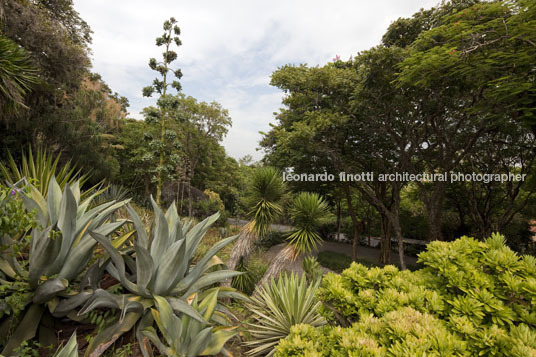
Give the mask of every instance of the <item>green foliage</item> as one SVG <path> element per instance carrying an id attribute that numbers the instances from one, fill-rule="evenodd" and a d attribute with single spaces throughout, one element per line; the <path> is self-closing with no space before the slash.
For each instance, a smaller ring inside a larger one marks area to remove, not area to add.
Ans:
<path id="1" fill-rule="evenodd" d="M 269 229 L 270 224 L 274 222 L 283 213 L 283 209 L 280 203 L 286 190 L 285 184 L 279 171 L 271 167 L 263 167 L 258 169 L 254 172 L 246 194 L 246 205 L 249 209 L 249 215 L 252 220 L 251 229 L 259 238 L 265 236 Z"/>
<path id="2" fill-rule="evenodd" d="M 155 297 L 156 301 L 156 309 L 151 310 L 152 315 L 165 342 L 161 341 L 153 327 L 149 327 L 142 331 L 143 335 L 150 339 L 162 354 L 169 357 L 194 357 L 200 355 L 214 355 L 227 352 L 224 347 L 225 343 L 231 338 L 236 335 L 236 327 L 227 327 L 223 326 L 217 327 L 209 326 L 184 314 L 176 315 L 172 307 L 164 297 Z M 206 321 L 210 321 L 217 308 L 217 302 L 219 290 L 215 288 L 199 302 L 196 294 L 191 304 L 193 309 L 201 314 Z"/>
<path id="3" fill-rule="evenodd" d="M 530 255 L 521 257 L 504 245 L 504 237 L 496 234 L 482 243 L 466 236 L 452 242 L 431 242 L 427 250 L 418 256 L 425 267 L 415 272 L 399 271 L 396 267 L 370 268 L 354 263 L 340 275 L 331 274 L 325 275 L 318 296 L 324 303 L 323 313 L 347 328 L 332 327 L 317 331 L 306 326 L 296 327 L 288 338 L 282 341 L 278 349 L 278 355 L 283 356 L 315 354 L 319 356 L 327 356 L 335 353 L 389 356 L 428 355 L 432 354 L 465 356 L 484 355 L 530 356 L 536 352 L 536 316 L 535 303 L 536 259 Z"/>
<path id="4" fill-rule="evenodd" d="M 2 117 L 12 111 L 16 110 L 20 107 L 27 108 L 24 103 L 24 95 L 30 90 L 31 86 L 38 81 L 37 71 L 30 59 L 28 54 L 25 50 L 21 48 L 15 43 L 2 35 L 0 38 L 0 103 L 3 113 L 0 113 Z"/>
<path id="5" fill-rule="evenodd" d="M 322 197 L 315 193 L 301 192 L 294 200 L 290 209 L 290 214 L 291 220 L 296 230 L 291 233 L 287 239 L 289 245 L 293 247 L 296 256 L 309 253 L 317 248 L 317 244 L 323 240 L 318 232 L 321 226 L 332 221 L 333 217 L 329 211 L 329 207 L 327 203 Z"/>
<path id="6" fill-rule="evenodd" d="M 313 256 L 308 256 L 310 257 L 305 257 L 302 263 L 302 267 L 305 273 L 308 280 L 309 281 L 315 281 L 321 279 L 323 274 L 323 270 L 317 259 Z"/>
<path id="7" fill-rule="evenodd" d="M 40 351 L 41 346 L 38 342 L 30 341 L 25 341 L 14 351 L 15 355 L 19 357 L 39 357 L 40 355 Z"/>
<path id="8" fill-rule="evenodd" d="M 181 319 L 183 314 L 205 326 L 210 323 L 188 301 L 215 284 L 240 274 L 234 271 L 213 269 L 224 264 L 215 254 L 235 240 L 236 236 L 221 240 L 211 247 L 202 258 L 192 265 L 195 253 L 206 232 L 219 217 L 218 212 L 194 226 L 189 222 L 183 225 L 179 217 L 174 202 L 165 214 L 152 199 L 155 220 L 155 225 L 149 235 L 137 214 L 129 205 L 127 208 L 136 232 L 133 250 L 130 254 L 135 253 L 135 259 L 128 254 L 124 254 L 105 236 L 96 232 L 90 233 L 103 247 L 109 255 L 111 260 L 106 267 L 107 271 L 116 279 L 128 293 L 122 294 L 113 294 L 103 289 L 97 289 L 86 302 L 78 314 L 85 314 L 97 308 L 104 307 L 121 311 L 121 317 L 98 334 L 91 342 L 88 348 L 88 353 L 106 350 L 114 339 L 134 328 L 142 351 L 148 348 L 142 341 L 141 331 L 153 325 L 151 310 L 156 305 L 160 310 L 167 302 L 172 308 L 176 318 Z M 242 297 L 230 288 L 223 288 L 217 292 L 222 297 Z M 218 323 L 220 315 L 210 316 Z"/>
<path id="9" fill-rule="evenodd" d="M 269 231 L 266 235 L 257 241 L 257 245 L 263 248 L 268 249 L 271 247 L 285 242 L 287 234 L 285 232 L 273 231 Z"/>
<path id="10" fill-rule="evenodd" d="M 8 183 L 13 185 L 23 180 L 25 180 L 33 184 L 46 199 L 49 189 L 49 184 L 53 176 L 63 191 L 66 184 L 73 185 L 77 180 L 81 188 L 90 176 L 86 174 L 82 175 L 81 171 L 72 164 L 70 160 L 60 165 L 61 154 L 54 155 L 42 147 L 38 147 L 35 156 L 30 146 L 27 154 L 23 153 L 21 159 L 21 166 L 17 165 L 17 162 L 9 152 L 6 164 L 0 161 L 0 173 L 3 180 Z M 91 189 L 81 193 L 86 196 L 91 193 Z"/>
<path id="11" fill-rule="evenodd" d="M 33 74 L 40 79 L 25 96 L 23 102 L 28 108 L 9 115 L 2 115 L 0 125 L 2 134 L 0 141 L 3 151 L 1 155 L 4 160 L 8 149 L 17 158 L 21 148 L 42 144 L 75 160 L 79 166 L 91 167 L 94 180 L 98 180 L 113 175 L 115 159 L 109 154 L 112 150 L 105 139 L 117 131 L 117 123 L 122 117 L 108 110 L 112 101 L 117 101 L 107 94 L 105 88 L 92 90 L 90 68 L 89 49 L 91 29 L 75 10 L 72 1 L 50 1 L 8 0 L 2 4 L 2 37 L 7 37 L 22 51 L 26 52 L 36 70 Z"/>
<path id="12" fill-rule="evenodd" d="M 232 283 L 232 287 L 250 296 L 254 291 L 257 284 L 263 276 L 268 268 L 268 265 L 260 259 L 256 259 L 252 258 L 248 259 L 247 264 L 245 263 L 243 258 L 240 260 L 238 265 L 235 270 L 243 273 L 243 275 L 240 275 L 233 278 Z"/>
<path id="13" fill-rule="evenodd" d="M 19 195 L 26 195 L 25 191 L 14 186 L 10 188 L 0 185 L 0 237 L 6 235 L 16 241 L 21 237 L 31 228 L 36 226 L 35 216 L 34 212 L 27 212 L 24 208 L 23 202 Z M 1 247 L 0 250 L 4 250 Z M 16 250 L 15 253 L 19 253 Z"/>
<path id="14" fill-rule="evenodd" d="M 20 195 L 27 211 L 35 211 L 38 225 L 32 228 L 27 261 L 19 262 L 15 253 L 12 238 L 6 235 L 0 237 L 2 245 L 7 247 L 0 258 L 0 269 L 7 278 L 7 292 L 12 292 L 13 296 L 5 296 L 4 300 L 2 325 L 17 327 L 11 336 L 1 336 L 8 341 L 1 341 L 4 346 L 2 354 L 9 354 L 22 343 L 34 336 L 47 306 L 50 313 L 57 317 L 63 317 L 73 310 L 70 298 L 80 304 L 90 296 L 86 293 L 71 295 L 71 284 L 87 266 L 97 243 L 88 233 L 90 231 L 105 235 L 111 234 L 125 223 L 125 220 L 110 221 L 111 215 L 127 202 L 109 202 L 87 210 L 95 194 L 83 199 L 80 190 L 79 181 L 75 181 L 72 185 L 66 184 L 63 192 L 53 175 L 48 185 L 48 192 L 46 200 L 34 185 L 28 185 L 28 196 Z M 29 291 L 22 294 L 21 305 L 14 307 L 8 300 L 21 295 L 21 291 Z M 23 310 L 20 321 L 17 313 Z M 121 243 L 126 238 L 117 238 Z"/>
<path id="15" fill-rule="evenodd" d="M 254 339 L 245 343 L 252 348 L 246 353 L 251 356 L 266 355 L 270 356 L 274 353 L 273 349 L 280 339 L 284 338 L 290 333 L 292 326 L 299 324 L 308 324 L 312 326 L 320 326 L 326 323 L 317 311 L 321 303 L 314 297 L 320 284 L 320 280 L 308 283 L 304 275 L 300 279 L 296 274 L 288 275 L 284 274 L 280 276 L 277 282 L 273 279 L 265 286 L 258 287 L 258 293 L 251 297 L 251 301 L 246 303 L 246 308 L 253 313 L 254 322 L 248 324 L 248 329 Z"/>

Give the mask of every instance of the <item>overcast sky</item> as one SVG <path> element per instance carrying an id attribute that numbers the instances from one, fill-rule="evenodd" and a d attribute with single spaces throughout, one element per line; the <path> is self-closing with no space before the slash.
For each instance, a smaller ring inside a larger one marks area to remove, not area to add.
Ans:
<path id="1" fill-rule="evenodd" d="M 172 16 L 178 20 L 183 44 L 178 51 L 178 60 L 174 62 L 183 72 L 182 84 L 184 93 L 203 101 L 218 101 L 229 111 L 234 124 L 223 143 L 229 155 L 238 159 L 249 153 L 257 160 L 262 157 L 262 151 L 256 151 L 260 137 L 259 131 L 267 131 L 276 111 L 281 107 L 281 92 L 269 85 L 271 73 L 281 65 L 306 63 L 312 66 L 325 64 L 338 55 L 344 60 L 355 54 L 378 44 L 388 25 L 399 17 L 408 17 L 421 8 L 429 8 L 437 4 L 439 0 L 400 0 L 292 1 L 288 0 L 238 1 L 99 0 L 75 0 L 75 8 L 93 29 L 93 68 L 113 89 L 130 100 L 130 116 L 139 119 L 141 109 L 155 103 L 155 99 L 141 97 L 142 87 L 150 85 L 156 73 L 148 68 L 149 57 L 161 58 L 160 51 L 155 45 L 155 38 L 161 35 L 163 21 Z"/>

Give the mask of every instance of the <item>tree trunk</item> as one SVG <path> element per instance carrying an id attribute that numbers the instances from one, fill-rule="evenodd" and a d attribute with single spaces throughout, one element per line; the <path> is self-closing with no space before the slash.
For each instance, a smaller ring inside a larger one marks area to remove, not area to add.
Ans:
<path id="1" fill-rule="evenodd" d="M 337 235 L 336 240 L 339 241 L 340 239 L 341 218 L 341 199 L 339 195 L 338 194 L 337 201 L 337 224 L 336 222 L 337 228 Z"/>
<path id="2" fill-rule="evenodd" d="M 250 222 L 241 229 L 239 237 L 236 242 L 232 249 L 229 259 L 227 263 L 227 269 L 231 270 L 235 270 L 241 258 L 244 258 L 244 261 L 246 261 L 250 254 L 257 238 L 254 233 L 251 232 L 250 228 L 252 223 Z M 225 286 L 231 286 L 232 279 L 228 279 L 222 284 Z"/>
<path id="3" fill-rule="evenodd" d="M 257 292 L 259 287 L 268 284 L 272 278 L 276 278 L 279 277 L 280 273 L 294 261 L 295 252 L 292 246 L 286 246 L 281 250 L 271 262 L 269 267 L 262 278 L 258 283 L 254 293 L 254 296 Z"/>
<path id="4" fill-rule="evenodd" d="M 380 263 L 385 264 L 390 264 L 391 250 L 391 225 L 387 217 L 383 214 L 381 214 L 381 223 L 382 229 L 381 246 Z"/>
<path id="5" fill-rule="evenodd" d="M 359 241 L 359 224 L 354 208 L 352 204 L 350 188 L 347 183 L 344 185 L 348 207 L 348 212 L 352 220 L 353 226 L 352 252 L 352 259 L 355 261 L 357 258 L 358 249 Z"/>
<path id="6" fill-rule="evenodd" d="M 148 176 L 146 176 L 144 180 L 145 194 L 144 196 L 146 200 L 150 195 L 150 190 L 149 181 L 150 181 Z"/>
<path id="7" fill-rule="evenodd" d="M 398 250 L 399 254 L 400 268 L 403 270 L 407 269 L 406 268 L 404 252 L 404 244 L 401 229 L 399 224 L 393 223 L 393 228 L 398 244 Z"/>
<path id="8" fill-rule="evenodd" d="M 443 204 L 445 193 L 445 182 L 437 181 L 431 189 L 431 192 L 427 190 L 425 186 L 421 184 L 419 186 L 422 200 L 426 208 L 428 223 L 428 239 L 432 241 L 435 240 L 443 240 L 442 232 L 441 228 L 442 224 Z"/>
<path id="9" fill-rule="evenodd" d="M 188 186 L 188 215 L 191 220 L 192 216 L 193 210 L 192 207 L 192 202 L 191 185 L 191 181 L 189 181 Z"/>
<path id="10" fill-rule="evenodd" d="M 428 211 L 429 212 L 428 217 L 429 223 L 428 230 L 429 240 L 443 240 L 443 237 L 441 227 L 442 223 L 442 208 L 437 206 L 436 204 L 432 204 Z"/>

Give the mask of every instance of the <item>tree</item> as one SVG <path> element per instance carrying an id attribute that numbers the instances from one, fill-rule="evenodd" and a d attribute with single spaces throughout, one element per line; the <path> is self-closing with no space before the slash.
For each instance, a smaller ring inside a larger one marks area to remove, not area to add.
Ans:
<path id="1" fill-rule="evenodd" d="M 159 146 L 159 158 L 158 165 L 156 169 L 156 179 L 157 183 L 156 192 L 156 201 L 159 205 L 161 199 L 162 183 L 166 176 L 165 159 L 165 152 L 164 148 L 166 141 L 166 124 L 170 110 L 176 109 L 177 105 L 177 98 L 169 95 L 167 92 L 169 85 L 180 92 L 181 86 L 177 79 L 168 84 L 168 75 L 170 71 L 179 80 L 182 76 L 180 69 L 174 70 L 170 69 L 170 64 L 177 59 L 177 53 L 170 48 L 173 42 L 178 48 L 181 44 L 179 37 L 180 33 L 180 29 L 176 24 L 176 19 L 172 17 L 165 21 L 163 25 L 164 34 L 156 39 L 156 45 L 159 47 L 164 46 L 165 50 L 162 54 L 163 60 L 159 63 L 155 58 L 151 58 L 149 62 L 149 67 L 160 74 L 161 80 L 157 78 L 154 80 L 152 85 L 143 88 L 143 96 L 150 97 L 155 92 L 161 95 L 157 101 L 158 111 L 152 110 L 148 110 L 146 118 L 148 117 L 160 127 L 160 134 L 158 139 L 159 143 L 153 146 Z"/>
<path id="2" fill-rule="evenodd" d="M 387 139 L 388 129 L 407 133 L 407 128 L 400 128 L 409 123 L 408 117 L 401 117 L 404 112 L 397 104 L 407 105 L 403 94 L 391 86 L 397 64 L 403 55 L 400 49 L 385 49 L 378 48 L 362 54 L 347 63 L 340 61 L 319 68 L 284 66 L 273 74 L 271 83 L 289 94 L 282 100 L 286 106 L 277 116 L 279 123 L 266 135 L 261 144 L 267 149 L 269 159 L 284 167 L 290 167 L 297 173 L 331 172 L 339 178 L 339 173 L 375 173 L 374 178 L 355 182 L 345 180 L 337 182 L 345 196 L 349 213 L 354 227 L 353 241 L 356 249 L 362 229 L 362 224 L 352 200 L 352 191 L 358 189 L 388 222 L 384 227 L 391 225 L 398 240 L 401 266 L 404 267 L 403 243 L 399 215 L 399 196 L 403 183 L 398 181 L 382 182 L 378 181 L 378 174 L 393 173 L 402 171 L 399 154 L 409 155 L 401 141 L 407 140 L 407 134 L 395 141 Z M 384 251 L 390 251 L 390 233 L 385 230 L 382 245 Z M 368 102 L 370 98 L 375 98 L 373 102 Z M 387 258 L 389 254 L 381 254 Z"/>
<path id="3" fill-rule="evenodd" d="M 248 186 L 245 199 L 248 210 L 248 216 L 250 220 L 242 229 L 239 237 L 231 252 L 227 267 L 231 270 L 235 269 L 240 260 L 247 260 L 254 244 L 258 239 L 264 237 L 270 228 L 270 226 L 283 212 L 283 208 L 281 202 L 286 191 L 286 187 L 279 171 L 271 167 L 261 167 L 255 171 Z"/>
<path id="4" fill-rule="evenodd" d="M 40 80 L 33 84 L 31 92 L 27 91 L 23 99 L 27 109 L 5 115 L 0 122 L 2 154 L 9 150 L 16 157 L 20 156 L 21 149 L 30 145 L 35 149 L 41 145 L 53 150 L 55 155 L 61 153 L 64 160 L 70 159 L 84 167 L 91 167 L 94 173 L 91 179 L 95 183 L 106 177 L 111 178 L 119 170 L 114 159 L 114 132 L 121 117 L 104 108 L 118 97 L 113 98 L 107 89 L 92 86 L 102 84 L 90 72 L 89 46 L 91 42 L 91 29 L 75 10 L 71 0 L 57 0 L 51 1 L 7 0 L 0 3 L 2 37 L 8 38 L 27 54 L 36 71 L 34 75 Z M 114 123 L 114 127 L 109 127 L 107 123 Z"/>
<path id="5" fill-rule="evenodd" d="M 408 49 L 408 55 L 400 64 L 397 85 L 413 92 L 412 100 L 415 106 L 414 115 L 415 120 L 423 123 L 419 131 L 414 131 L 422 138 L 415 138 L 417 162 L 422 163 L 420 168 L 407 161 L 408 171 L 449 172 L 473 153 L 477 142 L 491 132 L 503 130 L 503 124 L 511 119 L 531 125 L 535 106 L 533 64 L 536 48 L 532 40 L 536 35 L 534 28 L 534 1 L 492 2 L 476 3 L 469 1 L 442 4 L 443 17 L 437 25 L 421 33 Z M 429 185 L 418 183 L 423 201 L 426 205 L 430 231 L 430 239 L 441 239 L 441 229 L 445 183 L 439 181 Z M 464 5 L 458 8 L 450 6 L 459 3 Z"/>
<path id="6" fill-rule="evenodd" d="M 268 284 L 270 280 L 278 276 L 281 271 L 285 269 L 286 265 L 291 262 L 296 260 L 300 255 L 309 254 L 316 249 L 317 245 L 322 242 L 322 238 L 319 233 L 319 229 L 324 225 L 332 221 L 333 217 L 329 210 L 329 206 L 325 200 L 319 195 L 315 193 L 300 192 L 293 201 L 289 210 L 293 229 L 287 238 L 287 244 L 271 262 L 270 266 L 257 286 L 262 286 Z"/>
<path id="7" fill-rule="evenodd" d="M 228 131 L 228 127 L 232 126 L 232 121 L 227 110 L 222 108 L 221 104 L 214 101 L 209 103 L 203 101 L 199 102 L 194 98 L 190 96 L 179 95 L 178 100 L 178 107 L 175 109 L 176 113 L 175 117 L 181 119 L 177 124 L 181 146 L 184 153 L 186 169 L 186 178 L 188 182 L 188 190 L 191 190 L 191 184 L 201 159 L 204 157 L 210 164 L 213 158 L 213 153 Z M 192 217 L 192 197 L 189 192 L 188 197 L 189 202 L 188 207 L 189 216 Z"/>
<path id="8" fill-rule="evenodd" d="M 496 231 L 504 232 L 515 217 L 530 206 L 534 206 L 536 188 L 533 176 L 536 154 L 534 136 L 529 129 L 512 121 L 508 127 L 503 126 L 501 131 L 496 131 L 485 136 L 475 146 L 474 153 L 459 165 L 458 172 L 472 172 L 482 175 L 508 175 L 513 173 L 528 176 L 521 180 L 508 180 L 504 182 L 496 180 L 487 180 L 455 181 L 453 189 L 460 193 L 455 199 L 467 208 L 467 213 L 472 222 L 472 233 L 481 238 L 487 237 Z"/>

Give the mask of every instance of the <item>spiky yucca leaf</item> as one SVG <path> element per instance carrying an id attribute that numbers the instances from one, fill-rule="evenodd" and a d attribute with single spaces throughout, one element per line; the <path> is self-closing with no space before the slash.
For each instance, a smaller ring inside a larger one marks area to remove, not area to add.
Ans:
<path id="1" fill-rule="evenodd" d="M 21 159 L 21 166 L 18 166 L 15 160 L 9 152 L 7 162 L 0 162 L 0 174 L 3 180 L 12 185 L 24 179 L 33 184 L 45 199 L 47 197 L 51 180 L 54 176 L 62 191 L 67 183 L 72 186 L 76 184 L 81 188 L 89 178 L 89 174 L 83 174 L 81 170 L 76 168 L 70 160 L 60 165 L 61 154 L 57 154 L 55 157 L 44 148 L 38 147 L 37 151 L 35 155 L 30 146 L 27 153 L 23 153 Z M 88 197 L 101 185 L 99 184 L 81 192 L 81 197 L 84 198 Z"/>
<path id="2" fill-rule="evenodd" d="M 227 266 L 231 269 L 235 269 L 240 259 L 247 259 L 256 240 L 265 236 L 268 231 L 270 226 L 276 219 L 280 217 L 283 211 L 281 201 L 285 194 L 286 190 L 285 184 L 279 171 L 271 167 L 262 167 L 255 171 L 246 194 L 246 204 L 249 210 L 248 214 L 250 218 L 250 222 L 242 228 L 240 236 L 231 253 Z M 232 283 L 229 280 L 228 284 Z"/>
<path id="3" fill-rule="evenodd" d="M 271 167 L 264 167 L 258 169 L 254 174 L 247 192 L 246 202 L 249 208 L 249 214 L 253 223 L 250 229 L 259 237 L 263 237 L 267 232 L 271 223 L 273 223 L 282 213 L 282 207 L 280 202 L 286 190 L 285 184 L 279 171 Z"/>
<path id="4" fill-rule="evenodd" d="M 248 324 L 248 329 L 254 339 L 244 344 L 253 348 L 246 353 L 251 356 L 264 355 L 271 356 L 274 352 L 274 348 L 281 339 L 286 337 L 290 332 L 290 328 L 294 325 L 303 323 L 313 326 L 320 326 L 326 323 L 325 319 L 318 312 L 321 302 L 314 297 L 319 286 L 320 280 L 308 284 L 303 274 L 300 279 L 297 274 L 287 275 L 283 274 L 276 282 L 273 278 L 269 284 L 259 287 L 256 294 L 251 298 L 251 302 L 246 303 L 247 309 L 253 313 L 254 322 Z"/>
<path id="5" fill-rule="evenodd" d="M 24 103 L 24 96 L 30 89 L 32 85 L 38 82 L 38 71 L 32 63 L 28 53 L 16 43 L 4 36 L 0 36 L 0 113 L 0 117 L 13 111 L 17 111 L 18 107 L 27 108 Z"/>
<path id="6" fill-rule="evenodd" d="M 305 253 L 309 253 L 316 248 L 317 244 L 323 240 L 317 230 L 323 225 L 330 222 L 332 218 L 327 202 L 321 196 L 316 193 L 301 192 L 294 200 L 290 210 L 291 221 L 296 228 L 287 239 L 290 245 L 293 246 L 296 256 Z"/>

